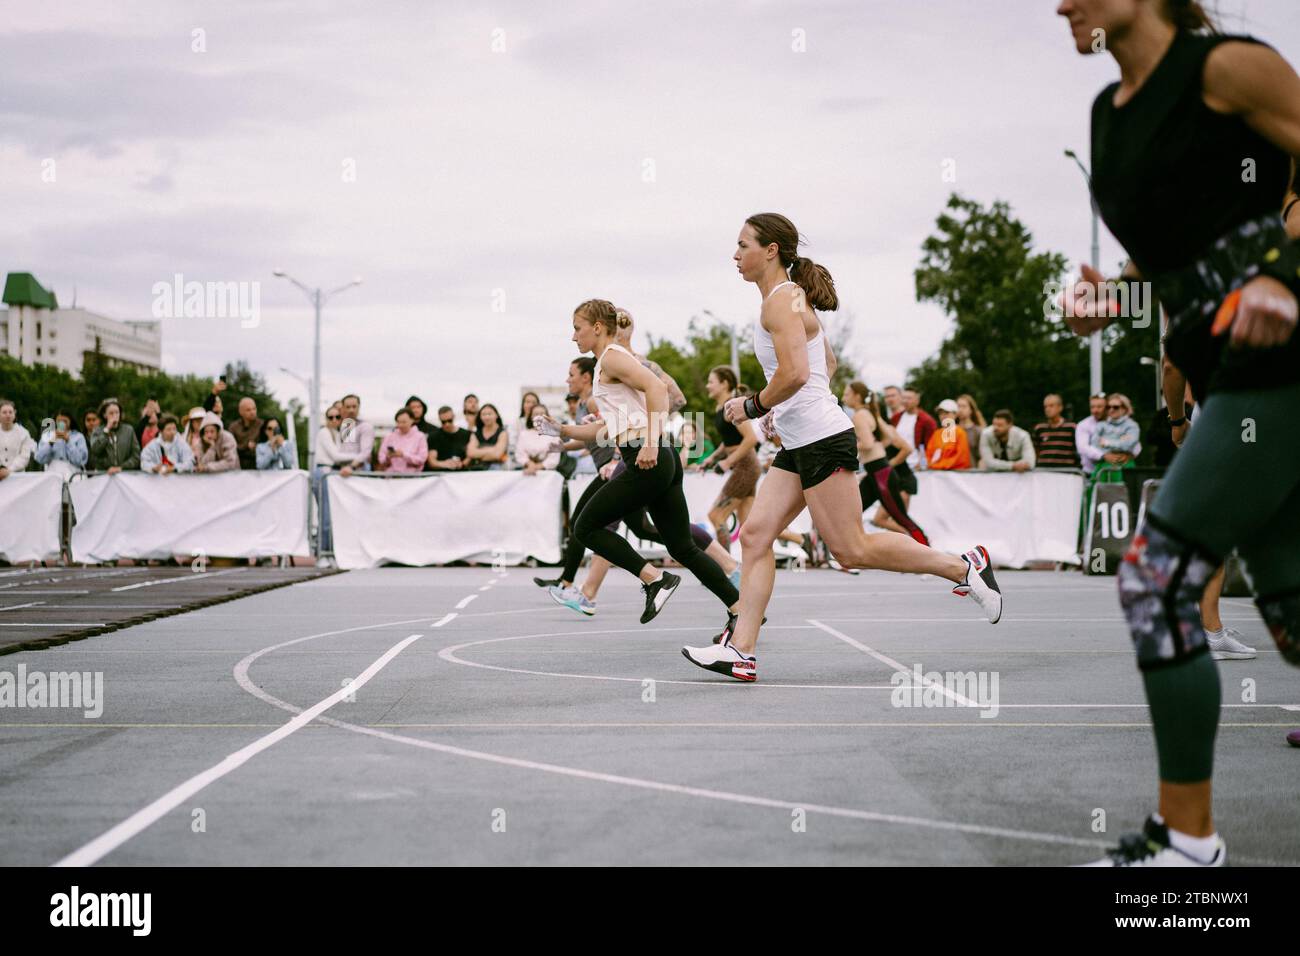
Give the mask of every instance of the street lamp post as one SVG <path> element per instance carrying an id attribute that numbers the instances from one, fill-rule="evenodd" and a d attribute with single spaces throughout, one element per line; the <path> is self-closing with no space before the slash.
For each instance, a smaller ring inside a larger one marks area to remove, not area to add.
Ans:
<path id="1" fill-rule="evenodd" d="M 274 276 L 287 279 L 303 291 L 314 306 L 313 374 L 309 381 L 310 402 L 309 413 L 308 457 L 308 472 L 314 473 L 316 449 L 316 435 L 319 425 L 320 390 L 321 378 L 320 366 L 321 310 L 324 303 L 327 299 L 352 287 L 361 284 L 362 280 L 360 276 L 355 277 L 352 281 L 329 292 L 324 292 L 318 287 L 313 289 L 288 274 L 283 270 L 278 268 L 273 271 Z"/>
<path id="2" fill-rule="evenodd" d="M 1067 149 L 1064 154 L 1074 161 L 1083 174 L 1089 190 L 1092 214 L 1091 231 L 1091 267 L 1100 273 L 1099 227 L 1100 213 L 1093 190 L 1090 173 L 1072 149 Z M 1101 331 L 1094 331 L 1089 338 L 1090 366 L 1090 379 L 1089 396 L 1096 394 L 1102 391 L 1102 364 Z"/>

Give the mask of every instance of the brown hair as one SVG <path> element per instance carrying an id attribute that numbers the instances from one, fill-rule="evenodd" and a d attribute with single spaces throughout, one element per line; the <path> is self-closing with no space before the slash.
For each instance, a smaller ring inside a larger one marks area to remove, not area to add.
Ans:
<path id="1" fill-rule="evenodd" d="M 612 303 L 606 300 L 596 299 L 590 299 L 580 304 L 574 311 L 574 315 L 595 326 L 603 326 L 610 337 L 616 336 L 619 324 L 618 311 Z"/>
<path id="2" fill-rule="evenodd" d="M 883 430 L 881 424 L 882 413 L 876 396 L 865 383 L 859 380 L 853 380 L 848 386 L 863 402 L 865 407 L 873 416 L 874 423 L 873 433 L 877 441 L 884 442 Z"/>
<path id="3" fill-rule="evenodd" d="M 974 424 L 981 428 L 987 427 L 987 423 L 973 395 L 967 393 L 963 393 L 958 396 L 958 402 L 964 399 L 968 402 L 971 410 L 971 418 Z"/>
<path id="4" fill-rule="evenodd" d="M 760 245 L 765 246 L 777 244 L 780 264 L 789 270 L 790 277 L 805 293 L 808 302 L 815 310 L 832 311 L 838 308 L 838 299 L 832 277 L 827 269 L 811 260 L 798 254 L 800 236 L 794 224 L 785 216 L 775 213 L 761 213 L 749 217 L 746 222 L 753 230 Z"/>
<path id="5" fill-rule="evenodd" d="M 733 393 L 737 391 L 738 385 L 738 379 L 734 370 L 730 366 L 720 365 L 711 369 L 710 374 L 716 377 L 719 381 L 724 383 Z"/>
<path id="6" fill-rule="evenodd" d="M 1216 35 L 1219 31 L 1213 18 L 1202 3 L 1197 0 L 1164 0 L 1164 16 L 1179 29 L 1192 32 L 1203 32 Z"/>

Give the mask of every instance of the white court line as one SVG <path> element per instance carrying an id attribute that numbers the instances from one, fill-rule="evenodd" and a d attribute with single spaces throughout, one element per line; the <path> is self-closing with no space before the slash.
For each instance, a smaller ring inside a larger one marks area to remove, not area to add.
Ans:
<path id="1" fill-rule="evenodd" d="M 481 593 L 482 592 L 490 590 L 491 586 L 490 584 L 482 586 L 478 589 Z"/>
<path id="2" fill-rule="evenodd" d="M 105 626 L 107 622 L 44 622 L 40 623 L 26 622 L 12 623 L 0 622 L 0 627 L 94 627 Z"/>
<path id="3" fill-rule="evenodd" d="M 218 571 L 192 572 L 187 575 L 181 575 L 160 579 L 155 579 L 128 585 L 112 588 L 111 592 L 120 592 L 140 588 L 180 582 L 191 582 L 222 575 L 244 571 L 246 568 L 231 568 Z"/>
<path id="4" fill-rule="evenodd" d="M 767 683 L 760 682 L 744 685 L 738 683 L 704 679 L 686 680 L 660 678 L 636 677 L 548 672 L 480 663 L 456 656 L 456 652 L 471 647 L 501 642 L 544 637 L 568 637 L 576 633 L 591 634 L 643 633 L 643 627 L 575 632 L 548 632 L 480 640 L 447 647 L 439 651 L 439 657 L 447 662 L 473 667 L 523 675 L 638 683 L 651 679 L 656 683 L 708 688 L 724 688 L 730 691 L 741 686 L 771 688 L 845 690 L 894 690 L 896 685 L 826 685 Z M 683 631 L 699 631 L 699 627 L 678 627 L 674 628 L 656 628 L 654 632 Z M 767 625 L 766 629 L 800 630 L 813 628 L 798 625 L 782 626 Z"/>
<path id="5" fill-rule="evenodd" d="M 462 610 L 472 602 L 477 599 L 478 595 L 476 594 L 471 594 L 463 599 L 455 605 L 456 610 Z"/>
<path id="6" fill-rule="evenodd" d="M 423 635 L 413 634 L 396 644 L 367 668 L 359 677 L 310 708 L 300 712 L 284 725 L 232 754 L 219 763 L 184 782 L 90 842 L 57 862 L 54 866 L 87 866 L 92 865 L 212 783 L 232 772 L 253 757 L 294 733 L 339 701 L 353 694 L 409 645 Z"/>
<path id="7" fill-rule="evenodd" d="M 44 605 L 46 602 L 29 602 L 29 603 L 10 606 L 0 607 L 0 611 L 8 611 Z"/>
<path id="8" fill-rule="evenodd" d="M 455 612 L 452 612 L 447 614 L 442 618 L 431 625 L 433 627 L 442 627 L 458 616 Z"/>
<path id="9" fill-rule="evenodd" d="M 910 678 L 915 677 L 914 672 L 893 659 L 863 644 L 843 633 L 816 620 L 809 619 L 808 623 L 832 635 Z M 928 679 L 922 675 L 922 684 L 927 687 L 932 686 L 960 706 L 979 708 L 985 707 L 949 689 L 942 684 Z"/>
<path id="10" fill-rule="evenodd" d="M 808 812 L 872 822 L 915 826 L 937 830 L 1061 845 L 1100 848 L 1109 846 L 1102 841 L 894 814 L 883 813 L 802 802 L 785 801 L 750 795 L 650 780 L 498 755 L 406 736 L 322 716 L 320 722 L 361 734 L 437 752 L 513 767 L 598 782 L 753 806 L 791 811 L 799 808 Z M 234 667 L 234 677 L 243 689 L 267 703 L 293 713 L 301 713 L 300 709 L 265 692 L 248 678 L 248 668 L 258 658 L 288 644 L 313 639 L 309 637 L 266 648 L 250 655 Z"/>

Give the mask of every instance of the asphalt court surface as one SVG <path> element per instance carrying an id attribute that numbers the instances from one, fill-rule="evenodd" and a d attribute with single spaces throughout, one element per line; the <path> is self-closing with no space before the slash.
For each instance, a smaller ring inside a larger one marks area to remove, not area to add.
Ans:
<path id="1" fill-rule="evenodd" d="M 0 708 L 0 864 L 525 864 L 1062 865 L 1091 860 L 1155 809 L 1155 756 L 1148 715 L 1112 579 L 1053 572 L 999 572 L 1007 608 L 995 627 L 938 580 L 879 572 L 781 571 L 759 648 L 759 682 L 747 686 L 695 668 L 679 655 L 682 643 L 706 643 L 724 621 L 716 599 L 690 579 L 652 623 L 642 627 L 640 593 L 631 576 L 611 571 L 592 619 L 553 604 L 524 568 L 392 568 L 328 576 L 69 643 L 0 657 L 0 671 L 103 674 L 102 713 L 92 719 L 74 707 Z M 1300 752 L 1285 743 L 1286 731 L 1300 726 L 1300 674 L 1282 662 L 1249 600 L 1226 599 L 1222 614 L 1260 654 L 1256 661 L 1220 663 L 1224 706 L 1217 750 L 1215 815 L 1233 863 L 1300 864 Z M 983 675 L 984 686 L 946 682 L 948 672 Z"/>

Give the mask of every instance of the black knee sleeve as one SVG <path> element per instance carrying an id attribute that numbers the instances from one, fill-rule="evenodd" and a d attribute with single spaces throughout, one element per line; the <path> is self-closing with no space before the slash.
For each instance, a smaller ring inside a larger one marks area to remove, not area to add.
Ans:
<path id="1" fill-rule="evenodd" d="M 1208 582 L 1222 562 L 1219 558 L 1161 528 L 1149 516 L 1135 536 L 1117 574 L 1121 605 L 1130 627 L 1139 668 L 1145 670 L 1181 662 L 1208 649 L 1200 615 L 1199 602 Z"/>
<path id="2" fill-rule="evenodd" d="M 1275 642 L 1282 657 L 1292 665 L 1300 666 L 1300 591 L 1282 595 L 1256 598 L 1256 603 Z"/>

